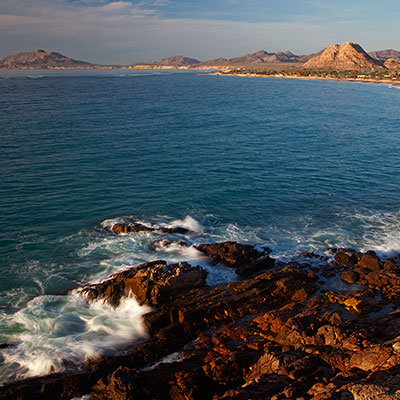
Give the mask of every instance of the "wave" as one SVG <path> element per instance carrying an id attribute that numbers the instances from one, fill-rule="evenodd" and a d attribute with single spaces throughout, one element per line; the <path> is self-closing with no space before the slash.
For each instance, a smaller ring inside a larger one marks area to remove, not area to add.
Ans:
<path id="1" fill-rule="evenodd" d="M 3 362 L 0 366 L 0 376 L 6 381 L 63 371 L 69 368 L 78 366 L 86 360 L 96 358 L 101 354 L 117 351 L 120 346 L 136 339 L 146 337 L 146 333 L 141 318 L 143 314 L 149 311 L 149 306 L 139 306 L 135 299 L 131 298 L 124 299 L 116 310 L 100 302 L 89 304 L 84 298 L 76 294 L 64 296 L 39 296 L 28 303 L 27 307 L 9 317 L 6 322 L 9 329 L 16 332 L 8 338 L 16 345 L 12 348 L 2 351 Z"/>

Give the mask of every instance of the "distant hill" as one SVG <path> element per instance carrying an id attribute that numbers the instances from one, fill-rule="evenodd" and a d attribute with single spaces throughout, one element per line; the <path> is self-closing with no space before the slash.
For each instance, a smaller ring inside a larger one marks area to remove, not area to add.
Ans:
<path id="1" fill-rule="evenodd" d="M 31 52 L 24 52 L 4 57 L 5 58 L 0 59 L 0 68 L 7 69 L 40 69 L 63 68 L 88 68 L 92 66 L 90 63 L 69 58 L 59 53 L 53 52 L 46 52 L 45 50 L 39 49 Z"/>
<path id="2" fill-rule="evenodd" d="M 385 68 L 382 61 L 377 60 L 373 58 L 364 51 L 361 46 L 354 42 L 347 42 L 341 45 L 335 44 L 328 47 L 320 54 L 312 58 L 304 64 L 304 68 L 315 69 L 353 70 L 358 70 L 381 69 Z"/>
<path id="3" fill-rule="evenodd" d="M 392 49 L 386 49 L 388 50 L 375 51 L 367 53 L 373 58 L 381 61 L 385 61 L 391 59 L 393 59 L 400 60 L 400 52 Z"/>
<path id="4" fill-rule="evenodd" d="M 400 70 L 400 60 L 398 59 L 390 58 L 384 62 L 385 67 L 392 70 Z"/>
<path id="5" fill-rule="evenodd" d="M 218 66 L 235 67 L 253 65 L 280 63 L 304 63 L 314 56 L 316 54 L 306 55 L 296 55 L 289 51 L 283 52 L 272 53 L 261 50 L 256 52 L 228 59 L 224 58 L 219 58 L 202 61 L 182 56 L 175 56 L 164 58 L 159 61 L 153 61 L 143 64 L 137 64 L 137 66 L 144 67 L 148 66 L 151 67 L 191 67 L 189 66 L 198 67 Z"/>
<path id="6" fill-rule="evenodd" d="M 162 59 L 158 61 L 152 61 L 148 63 L 146 63 L 150 65 L 171 66 L 187 66 L 196 65 L 201 63 L 202 62 L 198 60 L 180 55 L 178 56 L 172 56 L 165 58 Z"/>
<path id="7" fill-rule="evenodd" d="M 289 51 L 283 52 L 272 53 L 261 50 L 254 53 L 250 53 L 242 56 L 228 59 L 220 58 L 205 61 L 200 65 L 207 66 L 217 65 L 224 66 L 233 66 L 254 65 L 278 63 L 302 63 L 306 61 L 314 55 L 296 55 Z"/>

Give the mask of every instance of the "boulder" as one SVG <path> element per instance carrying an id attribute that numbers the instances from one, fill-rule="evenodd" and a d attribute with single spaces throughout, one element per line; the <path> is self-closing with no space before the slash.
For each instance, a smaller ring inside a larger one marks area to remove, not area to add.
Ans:
<path id="1" fill-rule="evenodd" d="M 181 227 L 169 228 L 157 226 L 155 227 L 151 227 L 138 223 L 115 223 L 111 228 L 111 232 L 118 234 L 134 233 L 143 232 L 150 232 L 171 233 L 185 234 L 189 232 L 189 230 L 185 228 Z"/>
<path id="2" fill-rule="evenodd" d="M 89 301 L 102 300 L 115 307 L 118 306 L 122 297 L 127 297 L 134 295 L 140 305 L 159 306 L 165 302 L 176 296 L 180 296 L 187 290 L 206 285 L 207 272 L 199 266 L 193 267 L 187 263 L 179 263 L 167 265 L 163 260 L 142 264 L 130 269 L 113 275 L 108 279 L 102 283 L 86 286 L 79 291 L 87 297 Z"/>
<path id="3" fill-rule="evenodd" d="M 216 263 L 221 263 L 229 267 L 237 268 L 245 264 L 250 264 L 254 262 L 264 254 L 256 250 L 254 246 L 240 244 L 235 242 L 227 241 L 227 242 L 208 244 L 200 244 L 195 247 L 201 252 L 212 259 Z"/>

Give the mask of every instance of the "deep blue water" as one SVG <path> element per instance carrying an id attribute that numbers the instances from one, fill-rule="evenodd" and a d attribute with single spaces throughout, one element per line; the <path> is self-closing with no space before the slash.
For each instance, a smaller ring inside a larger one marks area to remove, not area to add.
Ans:
<path id="1" fill-rule="evenodd" d="M 230 239 L 270 245 L 276 257 L 290 257 L 304 250 L 324 251 L 327 247 L 344 245 L 387 252 L 400 250 L 400 90 L 392 86 L 343 82 L 211 76 L 190 72 L 125 71 L 22 71 L 0 72 L 0 247 L 0 341 L 16 343 L 17 347 L 0 355 L 0 380 L 62 368 L 49 354 L 58 349 L 63 354 L 74 352 L 77 360 L 95 350 L 83 351 L 89 339 L 78 332 L 90 332 L 90 341 L 98 330 L 88 329 L 88 321 L 102 319 L 97 323 L 120 329 L 125 313 L 116 322 L 109 309 L 94 310 L 75 296 L 59 296 L 82 283 L 102 278 L 112 271 L 146 260 L 163 257 L 171 260 L 194 259 L 199 255 L 175 249 L 150 250 L 155 235 L 113 236 L 105 228 L 108 219 L 126 220 L 130 218 L 150 223 L 181 224 L 194 228 L 196 234 L 184 236 L 190 243 Z M 232 279 L 232 274 L 222 269 L 210 277 L 210 283 Z M 127 326 L 126 341 L 138 334 Z M 55 315 L 59 318 L 60 329 L 52 327 Z"/>

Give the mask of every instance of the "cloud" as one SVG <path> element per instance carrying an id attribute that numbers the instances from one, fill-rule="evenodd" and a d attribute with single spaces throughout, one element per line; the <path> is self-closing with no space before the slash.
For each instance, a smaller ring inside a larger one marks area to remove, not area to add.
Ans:
<path id="1" fill-rule="evenodd" d="M 173 14 L 166 16 L 158 7 L 176 7 L 178 3 L 167 0 L 122 1 L 86 0 L 72 1 L 58 0 L 0 0 L 0 56 L 40 48 L 59 51 L 71 57 L 98 63 L 123 63 L 142 62 L 176 54 L 182 54 L 203 60 L 222 56 L 227 58 L 262 49 L 269 51 L 290 50 L 299 54 L 315 52 L 335 42 L 344 42 L 350 39 L 358 41 L 363 45 L 368 41 L 370 50 L 379 49 L 378 41 L 385 42 L 385 47 L 396 47 L 396 43 L 390 42 L 387 38 L 396 37 L 396 25 L 391 30 L 389 25 L 383 30 L 372 30 L 366 25 L 363 30 L 361 24 L 352 23 L 352 15 L 341 19 L 344 23 L 320 21 L 316 19 L 289 19 L 279 22 L 252 22 L 240 20 L 231 20 L 225 15 L 213 13 L 205 7 L 202 15 Z M 210 11 L 209 17 L 203 16 Z M 358 29 L 355 34 L 355 24 Z"/>

